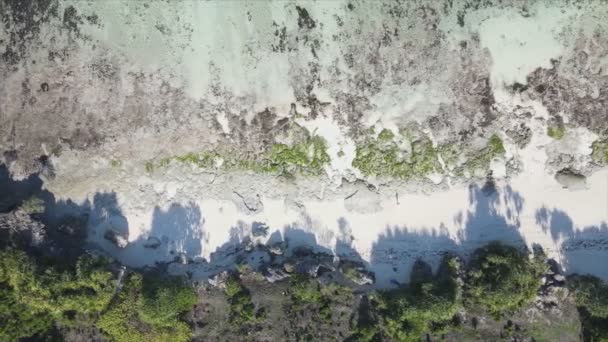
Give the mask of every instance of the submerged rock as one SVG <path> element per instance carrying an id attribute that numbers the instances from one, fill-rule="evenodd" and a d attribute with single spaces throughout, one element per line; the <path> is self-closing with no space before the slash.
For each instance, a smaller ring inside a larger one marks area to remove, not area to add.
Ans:
<path id="1" fill-rule="evenodd" d="M 161 240 L 155 237 L 151 236 L 150 237 L 149 236 L 144 244 L 144 247 L 147 248 L 154 249 L 158 248 L 161 244 Z"/>

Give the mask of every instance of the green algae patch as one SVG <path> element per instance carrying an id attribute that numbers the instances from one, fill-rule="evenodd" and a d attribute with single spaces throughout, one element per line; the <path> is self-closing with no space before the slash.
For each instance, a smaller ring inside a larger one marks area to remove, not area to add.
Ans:
<path id="1" fill-rule="evenodd" d="M 564 126 L 551 126 L 547 128 L 547 135 L 552 138 L 556 140 L 558 140 L 562 139 L 565 134 L 566 130 Z"/>
<path id="2" fill-rule="evenodd" d="M 495 134 L 493 135 L 492 135 L 489 141 L 488 147 L 490 148 L 490 152 L 494 155 L 501 155 L 505 153 L 506 151 L 503 144 L 502 140 Z"/>
<path id="3" fill-rule="evenodd" d="M 455 166 L 458 164 L 461 148 L 457 143 L 451 143 L 447 144 L 438 145 L 437 149 L 438 155 L 441 156 L 442 160 L 446 166 Z"/>
<path id="4" fill-rule="evenodd" d="M 394 136 L 394 133 L 391 131 L 387 129 L 383 129 L 379 134 L 378 136 L 378 140 L 384 142 L 390 141 L 393 140 Z"/>
<path id="5" fill-rule="evenodd" d="M 214 151 L 192 152 L 182 155 L 164 158 L 151 166 L 146 163 L 146 171 L 151 172 L 157 167 L 166 167 L 173 161 L 196 166 L 203 169 L 240 170 L 248 170 L 261 173 L 285 173 L 290 174 L 295 173 L 315 175 L 320 175 L 323 171 L 323 167 L 331 161 L 327 151 L 327 143 L 322 137 L 314 136 L 305 140 L 291 145 L 283 144 L 273 144 L 264 152 L 257 156 L 240 156 L 234 151 Z"/>
<path id="6" fill-rule="evenodd" d="M 441 166 L 438 159 L 438 149 L 434 147 L 431 141 L 425 137 L 411 142 L 411 151 L 403 151 L 398 147 L 397 143 L 393 141 L 394 137 L 393 133 L 387 130 L 383 130 L 379 135 L 377 139 L 370 139 L 365 143 L 357 146 L 355 156 L 352 165 L 361 171 L 364 175 L 369 176 L 375 175 L 380 176 L 388 176 L 402 179 L 421 178 L 433 172 L 441 170 Z"/>
<path id="7" fill-rule="evenodd" d="M 592 152 L 591 156 L 593 160 L 599 163 L 603 164 L 608 163 L 608 139 L 604 139 L 606 140 L 601 140 L 595 141 L 592 145 Z"/>
<path id="8" fill-rule="evenodd" d="M 296 172 L 316 175 L 321 174 L 323 170 L 323 166 L 330 162 L 330 158 L 327 152 L 327 145 L 324 139 L 315 135 L 303 142 L 290 146 L 283 144 L 277 144 L 273 145 L 267 155 L 267 165 L 264 166 L 271 172 L 279 171 L 284 172 Z"/>
<path id="9" fill-rule="evenodd" d="M 480 169 L 485 171 L 488 170 L 493 159 L 504 155 L 506 151 L 503 143 L 501 139 L 495 134 L 490 137 L 490 138 L 486 147 L 482 149 L 475 154 L 471 156 L 469 156 L 468 160 L 464 163 L 463 168 L 459 171 L 461 172 L 465 169 L 471 171 L 480 170 Z"/>
<path id="10" fill-rule="evenodd" d="M 146 172 L 151 173 L 154 171 L 155 167 L 154 163 L 151 161 L 147 161 L 144 166 L 146 171 Z"/>
<path id="11" fill-rule="evenodd" d="M 195 153 L 191 152 L 183 155 L 161 159 L 159 163 L 159 167 L 166 167 L 173 160 L 183 163 L 192 164 L 197 166 L 201 168 L 210 168 L 214 166 L 217 158 L 220 158 L 219 154 L 212 152 L 207 152 Z"/>

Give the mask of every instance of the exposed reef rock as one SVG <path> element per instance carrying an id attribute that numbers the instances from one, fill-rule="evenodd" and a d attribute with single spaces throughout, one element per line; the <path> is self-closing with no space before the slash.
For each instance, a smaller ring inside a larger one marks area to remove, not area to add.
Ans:
<path id="1" fill-rule="evenodd" d="M 108 2 L 39 0 L 30 2 L 4 1 L 0 45 L 2 53 L 0 104 L 0 149 L 12 174 L 19 178 L 51 167 L 64 176 L 77 164 L 84 176 L 98 178 L 117 169 L 133 174 L 164 169 L 171 163 L 184 163 L 217 173 L 227 173 L 241 170 L 277 174 L 288 177 L 311 173 L 331 186 L 359 179 L 374 183 L 378 177 L 436 186 L 443 182 L 484 177 L 490 168 L 518 163 L 519 154 L 511 152 L 526 148 L 535 130 L 528 121 L 542 114 L 529 103 L 513 101 L 505 93 L 533 101 L 538 99 L 550 114 L 544 124 L 562 131 L 580 126 L 606 139 L 608 118 L 602 90 L 606 85 L 606 26 L 595 14 L 606 9 L 591 2 L 584 5 L 530 3 L 524 11 L 514 2 L 489 1 L 472 6 L 467 2 L 332 2 L 311 7 L 309 3 L 246 3 L 240 6 L 212 2 L 171 5 L 160 2 L 133 2 L 118 16 Z M 391 159 L 361 159 L 362 153 L 370 153 L 370 144 L 384 128 L 394 135 L 395 151 L 379 146 Z M 537 35 L 527 37 L 513 31 L 512 36 L 493 39 L 495 32 L 483 26 L 494 21 L 496 29 L 510 31 L 509 25 L 529 25 L 537 20 L 547 21 Z M 558 165 L 594 171 L 588 151 L 565 149 Z M 536 43 L 536 38 L 552 46 L 529 61 L 502 58 L 510 53 L 527 55 Z M 484 147 L 494 135 L 500 138 L 509 151 L 506 155 L 489 155 Z M 234 24 L 205 26 L 193 15 L 218 10 L 221 15 L 212 20 Z M 255 212 L 261 209 L 252 194 L 242 193 L 244 209 Z M 227 45 L 216 44 L 237 32 L 242 25 L 252 32 Z M 317 138 L 324 141 L 321 149 L 311 151 L 310 142 Z M 594 138 L 577 137 L 573 142 L 592 143 Z M 508 167 L 507 176 L 526 170 Z M 498 51 L 500 38 L 509 52 Z M 517 114 L 523 107 L 530 115 L 521 117 Z M 556 10 L 560 17 L 547 17 Z"/>

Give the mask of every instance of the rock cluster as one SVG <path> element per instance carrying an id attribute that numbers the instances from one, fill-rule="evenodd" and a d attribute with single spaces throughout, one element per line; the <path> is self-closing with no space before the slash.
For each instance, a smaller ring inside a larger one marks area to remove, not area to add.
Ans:
<path id="1" fill-rule="evenodd" d="M 17 209 L 8 213 L 0 214 L 0 236 L 2 236 L 2 241 L 6 242 L 13 241 L 21 245 L 32 247 L 39 246 L 44 240 L 46 234 L 44 225 L 38 221 L 34 220 L 28 213 L 21 209 Z"/>
<path id="2" fill-rule="evenodd" d="M 298 246 L 291 248 L 286 240 L 268 244 L 254 243 L 251 239 L 246 239 L 236 249 L 237 268 L 249 270 L 260 275 L 269 283 L 273 283 L 284 280 L 295 274 L 305 274 L 322 282 L 328 282 L 335 281 L 357 286 L 372 285 L 375 281 L 374 273 L 366 269 L 364 263 L 351 260 L 341 260 L 332 254 L 317 251 L 312 248 L 304 246 Z M 224 271 L 208 279 L 210 285 L 222 288 L 228 277 L 228 273 Z"/>

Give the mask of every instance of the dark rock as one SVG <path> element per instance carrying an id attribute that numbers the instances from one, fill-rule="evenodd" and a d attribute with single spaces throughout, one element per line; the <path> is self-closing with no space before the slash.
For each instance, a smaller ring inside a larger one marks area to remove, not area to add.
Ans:
<path id="1" fill-rule="evenodd" d="M 161 240 L 155 237 L 151 236 L 147 238 L 147 239 L 143 246 L 146 248 L 154 249 L 158 248 L 161 244 Z"/>
<path id="2" fill-rule="evenodd" d="M 124 248 L 128 245 L 128 241 L 127 238 L 121 235 L 116 231 L 112 229 L 107 229 L 105 233 L 104 234 L 104 238 L 109 241 L 111 242 L 120 248 Z"/>
<path id="3" fill-rule="evenodd" d="M 295 270 L 297 273 L 301 273 L 310 275 L 312 277 L 317 277 L 318 272 L 320 265 L 318 261 L 314 260 L 305 260 L 301 262 L 300 262 L 295 266 Z"/>
<path id="4" fill-rule="evenodd" d="M 575 172 L 570 169 L 564 169 L 557 172 L 555 176 L 556 181 L 561 184 L 565 188 L 572 190 L 581 190 L 586 188 L 586 178 L 585 176 Z"/>
<path id="5" fill-rule="evenodd" d="M 293 252 L 294 257 L 298 257 L 299 258 L 312 256 L 314 254 L 313 250 L 309 247 L 305 246 L 299 246 L 295 248 L 294 248 L 292 254 Z"/>

